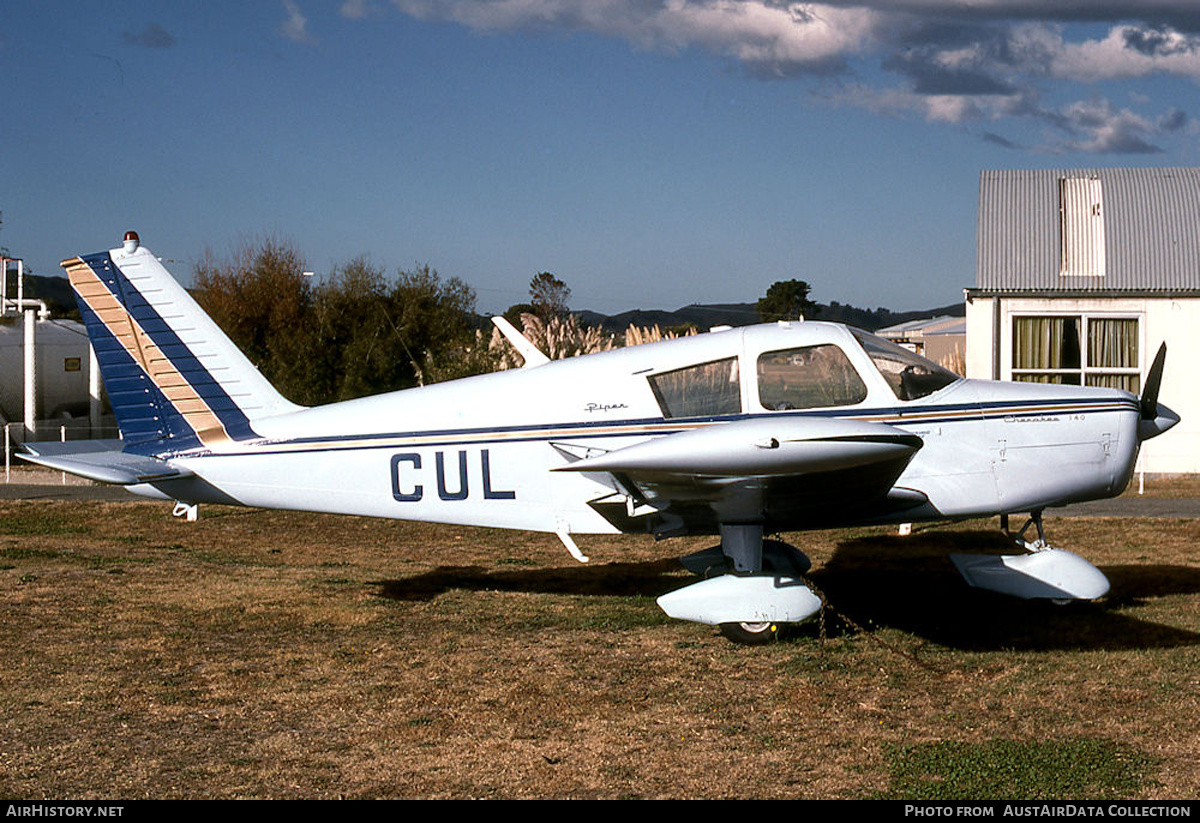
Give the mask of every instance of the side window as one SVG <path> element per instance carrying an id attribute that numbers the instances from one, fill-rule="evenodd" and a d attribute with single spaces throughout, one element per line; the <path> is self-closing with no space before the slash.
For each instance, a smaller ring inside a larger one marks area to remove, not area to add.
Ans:
<path id="1" fill-rule="evenodd" d="M 851 405 L 862 402 L 867 397 L 867 388 L 842 350 L 836 346 L 827 344 L 764 353 L 759 357 L 757 366 L 759 399 L 764 408 L 771 410 L 799 409 Z"/>
<path id="2" fill-rule="evenodd" d="M 737 414 L 741 412 L 741 396 L 737 357 L 720 360 L 650 376 L 648 380 L 665 418 L 674 418 Z"/>

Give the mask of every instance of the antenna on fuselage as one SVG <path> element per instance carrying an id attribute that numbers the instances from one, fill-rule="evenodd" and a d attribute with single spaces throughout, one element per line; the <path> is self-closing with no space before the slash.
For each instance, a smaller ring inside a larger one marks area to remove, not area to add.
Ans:
<path id="1" fill-rule="evenodd" d="M 520 332 L 503 316 L 493 316 L 492 321 L 506 339 L 525 360 L 523 368 L 535 367 L 550 362 L 550 358 L 540 350 L 527 338 Z"/>

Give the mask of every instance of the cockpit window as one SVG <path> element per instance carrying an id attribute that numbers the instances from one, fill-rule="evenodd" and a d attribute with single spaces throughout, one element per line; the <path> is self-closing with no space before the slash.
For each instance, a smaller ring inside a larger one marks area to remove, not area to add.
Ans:
<path id="1" fill-rule="evenodd" d="M 850 329 L 900 400 L 915 400 L 933 393 L 959 380 L 960 376 L 912 352 L 884 339 L 857 329 Z"/>
<path id="2" fill-rule="evenodd" d="M 843 351 L 835 345 L 826 344 L 764 353 L 758 359 L 757 366 L 759 398 L 763 407 L 769 410 L 804 409 L 858 404 L 867 398 L 867 388 Z"/>
<path id="3" fill-rule="evenodd" d="M 710 362 L 650 376 L 649 382 L 665 418 L 693 417 L 738 414 L 742 410 L 738 362 L 736 357 Z"/>

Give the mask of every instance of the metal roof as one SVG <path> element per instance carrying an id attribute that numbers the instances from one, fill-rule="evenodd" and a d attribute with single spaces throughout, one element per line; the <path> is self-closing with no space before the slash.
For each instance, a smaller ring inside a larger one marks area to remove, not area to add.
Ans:
<path id="1" fill-rule="evenodd" d="M 1200 290 L 1200 168 L 1133 168 L 1115 169 L 982 171 L 980 179 L 976 289 L 991 292 L 1037 291 L 1174 293 Z M 1092 179 L 1100 181 L 1105 267 L 1103 276 L 1063 275 L 1062 180 Z"/>
<path id="2" fill-rule="evenodd" d="M 966 326 L 965 317 L 954 317 L 946 315 L 936 317 L 914 320 L 875 330 L 873 334 L 883 337 L 898 337 L 907 335 L 926 336 L 965 334 Z"/>

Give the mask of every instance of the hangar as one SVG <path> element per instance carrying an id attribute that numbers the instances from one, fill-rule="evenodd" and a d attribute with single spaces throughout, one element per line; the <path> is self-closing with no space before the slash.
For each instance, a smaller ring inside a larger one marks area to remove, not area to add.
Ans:
<path id="1" fill-rule="evenodd" d="M 1161 342 L 1169 346 L 1161 399 L 1183 418 L 1171 435 L 1144 445 L 1139 470 L 1149 473 L 1200 473 L 1200 382 L 1193 378 L 1195 360 L 1200 351 L 1200 168 L 1130 168 L 1122 169 L 983 171 L 980 178 L 976 286 L 966 290 L 967 377 L 1117 387 L 1138 393 Z"/>

